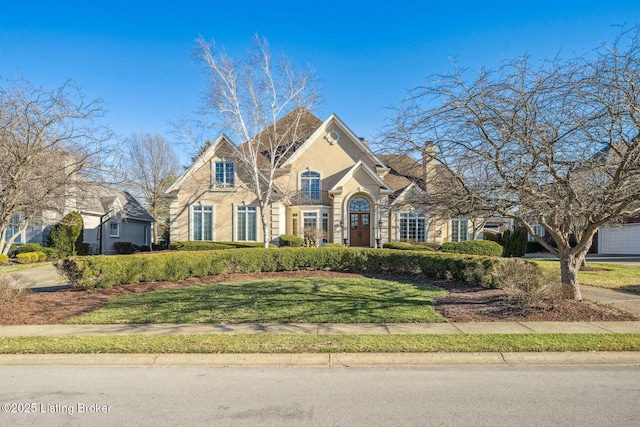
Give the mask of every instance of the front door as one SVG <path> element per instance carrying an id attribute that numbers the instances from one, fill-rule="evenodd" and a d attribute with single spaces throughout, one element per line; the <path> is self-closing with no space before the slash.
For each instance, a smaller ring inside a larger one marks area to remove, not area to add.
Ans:
<path id="1" fill-rule="evenodd" d="M 356 197 L 349 203 L 350 219 L 350 229 L 349 242 L 350 246 L 368 247 L 371 245 L 370 234 L 370 204 L 368 200 L 362 197 Z"/>
<path id="2" fill-rule="evenodd" d="M 370 247 L 370 223 L 370 213 L 351 213 L 350 246 L 359 246 Z"/>

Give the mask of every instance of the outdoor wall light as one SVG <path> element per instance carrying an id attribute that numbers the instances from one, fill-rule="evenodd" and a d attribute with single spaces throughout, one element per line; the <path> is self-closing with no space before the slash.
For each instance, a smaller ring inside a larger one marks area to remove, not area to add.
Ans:
<path id="1" fill-rule="evenodd" d="M 340 227 L 344 227 L 344 220 L 341 219 L 339 222 Z"/>

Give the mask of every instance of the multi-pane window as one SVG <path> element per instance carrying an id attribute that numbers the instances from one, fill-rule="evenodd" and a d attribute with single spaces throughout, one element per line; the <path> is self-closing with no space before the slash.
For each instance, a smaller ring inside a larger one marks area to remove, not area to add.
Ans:
<path id="1" fill-rule="evenodd" d="M 399 237 L 401 241 L 427 241 L 426 224 L 426 218 L 424 214 L 402 213 L 401 212 L 399 220 Z"/>
<path id="2" fill-rule="evenodd" d="M 329 232 L 329 214 L 327 213 L 323 213 L 322 216 L 322 239 L 324 243 L 328 242 Z"/>
<path id="3" fill-rule="evenodd" d="M 459 242 L 463 241 L 468 240 L 467 232 L 468 232 L 468 218 L 455 218 L 451 220 L 451 242 Z"/>
<path id="4" fill-rule="evenodd" d="M 196 241 L 213 241 L 213 206 L 202 206 L 198 205 L 192 207 L 192 239 Z"/>
<path id="5" fill-rule="evenodd" d="M 370 204 L 368 200 L 362 197 L 358 197 L 353 199 L 350 203 L 350 207 L 349 208 L 351 212 L 370 212 Z"/>
<path id="6" fill-rule="evenodd" d="M 120 236 L 120 225 L 117 221 L 113 221 L 109 223 L 110 237 L 115 238 L 119 238 Z"/>
<path id="7" fill-rule="evenodd" d="M 10 238 L 19 233 L 21 219 L 20 215 L 13 215 L 10 220 L 10 224 L 6 227 L 6 234 L 5 241 L 9 241 Z M 22 233 L 15 238 L 14 243 L 20 244 L 24 242 L 22 242 Z"/>
<path id="8" fill-rule="evenodd" d="M 241 241 L 256 241 L 257 229 L 257 222 L 256 207 L 250 206 L 236 206 L 236 240 Z"/>
<path id="9" fill-rule="evenodd" d="M 532 227 L 536 235 L 540 237 L 544 237 L 545 235 L 545 231 L 543 226 L 538 224 L 533 224 Z M 529 241 L 533 241 L 535 240 L 534 236 L 530 235 L 528 235 L 528 239 Z"/>
<path id="10" fill-rule="evenodd" d="M 214 187 L 234 187 L 234 162 L 215 162 L 214 181 Z"/>
<path id="11" fill-rule="evenodd" d="M 320 192 L 320 174 L 317 172 L 313 172 L 310 171 L 302 173 L 301 178 L 301 198 L 304 200 L 318 201 L 321 199 Z"/>
<path id="12" fill-rule="evenodd" d="M 308 228 L 317 228 L 317 213 L 313 212 L 307 212 L 303 213 L 303 226 L 305 229 Z"/>
<path id="13" fill-rule="evenodd" d="M 298 236 L 298 214 L 294 213 L 292 216 L 292 233 L 290 233 L 294 236 Z"/>

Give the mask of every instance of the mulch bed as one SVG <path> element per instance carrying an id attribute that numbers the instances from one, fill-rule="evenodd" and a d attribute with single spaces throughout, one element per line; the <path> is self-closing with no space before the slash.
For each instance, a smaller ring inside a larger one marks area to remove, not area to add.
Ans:
<path id="1" fill-rule="evenodd" d="M 64 323 L 72 318 L 105 306 L 111 298 L 122 295 L 191 286 L 208 283 L 263 279 L 311 277 L 364 277 L 360 274 L 323 271 L 295 271 L 289 272 L 221 275 L 204 278 L 195 278 L 177 282 L 157 282 L 133 284 L 106 289 L 100 289 L 84 291 L 68 290 L 46 293 L 26 292 L 12 302 L 0 302 L 0 324 L 5 325 L 36 324 L 57 324 Z M 535 321 L 619 321 L 640 320 L 640 317 L 612 306 L 599 304 L 589 301 L 579 302 L 564 300 L 550 306 L 530 307 L 521 308 L 510 304 L 505 291 L 478 287 L 451 281 L 437 281 L 420 277 L 411 277 L 410 280 L 436 285 L 447 290 L 448 294 L 436 301 L 434 305 L 435 310 L 452 322 Z M 385 279 L 410 279 L 393 275 L 374 276 Z"/>

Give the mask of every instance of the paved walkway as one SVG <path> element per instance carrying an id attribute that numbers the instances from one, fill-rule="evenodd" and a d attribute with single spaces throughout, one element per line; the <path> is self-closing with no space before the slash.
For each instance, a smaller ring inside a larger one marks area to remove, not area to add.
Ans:
<path id="1" fill-rule="evenodd" d="M 395 324 L 331 324 L 327 323 L 315 324 L 302 323 L 274 324 L 145 324 L 123 325 L 10 325 L 0 326 L 0 336 L 51 336 L 74 335 L 161 335 L 177 334 L 182 335 L 205 334 L 307 334 L 311 335 L 338 334 L 388 335 L 405 334 L 497 334 L 568 333 L 587 334 L 640 333 L 640 321 L 634 322 L 489 322 L 455 323 Z"/>

